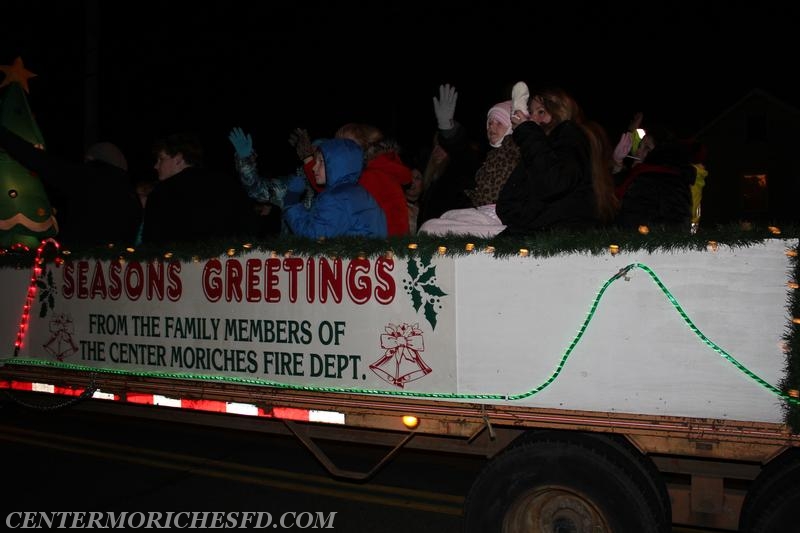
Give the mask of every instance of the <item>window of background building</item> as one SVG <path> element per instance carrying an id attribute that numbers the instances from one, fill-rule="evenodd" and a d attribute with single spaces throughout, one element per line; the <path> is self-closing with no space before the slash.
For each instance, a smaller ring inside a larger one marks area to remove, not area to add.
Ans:
<path id="1" fill-rule="evenodd" d="M 746 215 L 755 216 L 762 214 L 766 214 L 768 210 L 768 184 L 767 173 L 761 174 L 746 174 L 742 176 L 743 210 Z"/>

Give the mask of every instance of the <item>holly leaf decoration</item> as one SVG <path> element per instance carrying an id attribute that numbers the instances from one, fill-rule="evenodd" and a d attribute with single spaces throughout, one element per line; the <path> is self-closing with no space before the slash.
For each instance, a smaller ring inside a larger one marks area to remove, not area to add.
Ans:
<path id="1" fill-rule="evenodd" d="M 433 285 L 422 285 L 422 289 L 426 292 L 425 293 L 431 296 L 441 297 L 447 294 L 437 286 Z"/>
<path id="2" fill-rule="evenodd" d="M 53 310 L 55 306 L 55 300 L 54 295 L 57 291 L 52 272 L 48 271 L 44 273 L 34 282 L 38 290 L 38 300 L 41 304 L 38 317 L 43 318 L 47 315 L 48 310 Z"/>
<path id="3" fill-rule="evenodd" d="M 409 276 L 412 280 L 416 279 L 419 275 L 419 271 L 416 260 L 414 258 L 410 258 L 407 263 L 407 269 Z"/>
<path id="4" fill-rule="evenodd" d="M 441 308 L 441 297 L 448 295 L 441 288 L 435 285 L 436 275 L 436 266 L 432 264 L 430 258 L 409 258 L 407 265 L 409 278 L 404 281 L 406 291 L 410 296 L 412 305 L 417 313 L 424 307 L 424 316 L 434 330 L 438 321 L 437 308 Z"/>
<path id="5" fill-rule="evenodd" d="M 410 293 L 411 298 L 412 302 L 412 306 L 414 307 L 415 311 L 419 312 L 419 310 L 422 305 L 422 295 L 420 291 L 413 288 Z"/>
<path id="6" fill-rule="evenodd" d="M 424 315 L 425 317 L 431 325 L 432 329 L 436 330 L 435 329 L 437 321 L 437 314 L 433 303 L 429 301 L 425 305 Z"/>
<path id="7" fill-rule="evenodd" d="M 430 282 L 435 276 L 435 266 L 430 266 L 420 275 L 417 281 L 422 284 Z"/>

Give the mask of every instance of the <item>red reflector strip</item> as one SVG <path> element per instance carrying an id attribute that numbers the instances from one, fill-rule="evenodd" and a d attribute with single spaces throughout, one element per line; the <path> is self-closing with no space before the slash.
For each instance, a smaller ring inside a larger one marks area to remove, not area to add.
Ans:
<path id="1" fill-rule="evenodd" d="M 226 413 L 227 411 L 225 402 L 210 400 L 200 400 L 180 399 L 180 408 L 216 412 Z"/>
<path id="2" fill-rule="evenodd" d="M 272 414 L 275 418 L 302 421 L 309 421 L 309 411 L 304 409 L 300 409 L 284 407 L 276 407 L 272 409 Z"/>
<path id="3" fill-rule="evenodd" d="M 125 395 L 125 401 L 132 403 L 147 405 L 153 405 L 154 403 L 153 395 L 149 394 L 145 394 L 130 392 Z"/>
<path id="4" fill-rule="evenodd" d="M 33 384 L 28 382 L 24 382 L 10 381 L 7 380 L 2 382 L 2 388 L 5 388 L 15 390 L 20 390 L 29 391 L 33 390 Z"/>
<path id="5" fill-rule="evenodd" d="M 115 394 L 107 393 L 98 390 L 93 393 L 93 398 L 127 402 L 132 404 L 163 406 L 186 409 L 204 411 L 293 420 L 298 421 L 308 421 L 341 424 L 345 424 L 345 414 L 333 411 L 323 411 L 302 409 L 287 407 L 274 407 L 268 411 L 253 404 L 212 400 L 176 399 L 165 396 L 133 392 L 126 393 L 124 397 Z M 43 392 L 69 396 L 79 396 L 84 393 L 85 389 L 56 386 L 41 383 L 21 382 L 10 380 L 0 380 L 0 389 Z"/>
<path id="6" fill-rule="evenodd" d="M 56 394 L 71 396 L 79 396 L 84 393 L 84 389 L 80 389 L 64 387 L 54 387 L 53 393 Z"/>

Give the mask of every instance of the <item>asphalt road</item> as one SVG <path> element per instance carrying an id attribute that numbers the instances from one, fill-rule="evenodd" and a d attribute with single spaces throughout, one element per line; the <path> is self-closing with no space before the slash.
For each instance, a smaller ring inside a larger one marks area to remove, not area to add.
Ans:
<path id="1" fill-rule="evenodd" d="M 75 512 L 163 512 L 209 512 L 240 513 L 268 513 L 274 530 L 314 529 L 313 525 L 332 525 L 335 530 L 347 532 L 416 533 L 459 533 L 464 496 L 483 463 L 482 459 L 403 450 L 366 482 L 341 481 L 332 478 L 312 455 L 294 439 L 260 433 L 88 412 L 75 408 L 24 407 L 6 396 L 0 404 L 0 449 L 6 465 L 4 526 L 9 512 L 68 510 Z M 339 467 L 368 472 L 386 450 L 380 448 L 321 442 L 321 446 Z M 675 528 L 675 533 L 698 533 L 703 530 Z"/>
<path id="2" fill-rule="evenodd" d="M 57 411 L 36 411 L 5 403 L 0 410 L 0 450 L 16 472 L 11 483 L 6 482 L 6 509 L 96 511 L 179 511 L 269 512 L 275 519 L 287 513 L 302 513 L 322 516 L 340 531 L 408 532 L 410 522 L 417 533 L 459 531 L 464 494 L 481 464 L 479 460 L 404 451 L 366 483 L 333 480 L 306 449 L 293 439 L 241 431 L 86 413 L 69 408 Z M 341 466 L 368 472 L 379 458 L 380 449 L 321 443 L 327 452 Z"/>

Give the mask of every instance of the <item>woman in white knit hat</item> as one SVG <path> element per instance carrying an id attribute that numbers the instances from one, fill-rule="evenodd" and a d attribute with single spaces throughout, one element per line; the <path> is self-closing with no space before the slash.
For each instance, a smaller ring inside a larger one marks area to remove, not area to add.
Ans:
<path id="1" fill-rule="evenodd" d="M 512 130 L 511 116 L 513 105 L 513 99 L 497 103 L 488 110 L 486 121 L 486 134 L 490 147 L 483 162 L 474 174 L 474 185 L 463 191 L 473 207 L 449 210 L 437 217 L 426 220 L 419 228 L 419 233 L 438 235 L 453 234 L 466 234 L 484 237 L 492 237 L 506 228 L 495 214 L 495 206 L 499 193 L 512 171 L 518 164 L 520 155 L 518 147 L 511 136 Z M 448 102 L 452 102 L 452 110 L 455 104 L 449 92 L 445 91 L 439 101 L 434 101 L 437 117 L 442 114 L 442 101 L 447 108 Z M 444 123 L 440 119 L 440 129 Z"/>

